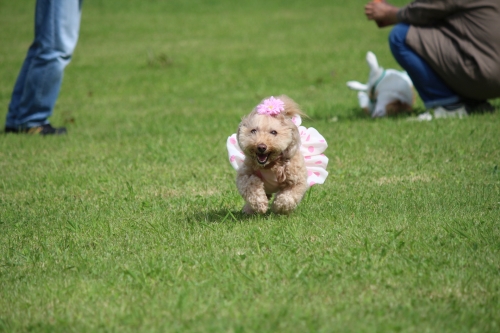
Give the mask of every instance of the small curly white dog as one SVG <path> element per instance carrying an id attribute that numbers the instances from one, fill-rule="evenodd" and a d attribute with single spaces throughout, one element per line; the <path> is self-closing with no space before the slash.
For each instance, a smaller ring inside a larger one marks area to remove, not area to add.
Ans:
<path id="1" fill-rule="evenodd" d="M 244 117 L 239 125 L 237 133 L 227 138 L 228 157 L 231 164 L 237 171 L 236 184 L 239 192 L 246 202 L 242 211 L 248 214 L 258 213 L 262 214 L 267 212 L 270 200 L 275 193 L 272 205 L 273 212 L 280 214 L 290 214 L 297 206 L 310 186 L 324 183 L 328 173 L 326 169 L 329 160 L 323 153 L 327 146 L 326 140 L 313 128 L 307 128 L 300 126 L 302 112 L 294 101 L 286 96 L 282 95 L 277 98 L 271 97 L 263 100 L 248 116 Z"/>
<path id="2" fill-rule="evenodd" d="M 413 105 L 416 97 L 412 82 L 406 72 L 390 69 L 385 70 L 379 65 L 375 54 L 369 51 L 366 56 L 366 60 L 370 69 L 368 84 L 364 84 L 357 81 L 348 81 L 347 86 L 352 89 L 358 91 L 358 101 L 361 108 L 372 117 L 381 117 L 398 114 L 398 113 L 411 111 Z"/>

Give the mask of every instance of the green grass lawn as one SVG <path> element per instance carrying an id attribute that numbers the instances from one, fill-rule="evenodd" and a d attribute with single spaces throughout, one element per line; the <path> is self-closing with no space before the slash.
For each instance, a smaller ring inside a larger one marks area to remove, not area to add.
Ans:
<path id="1" fill-rule="evenodd" d="M 399 68 L 388 49 L 388 29 L 379 30 L 363 16 L 364 1 L 338 0 L 279 1 L 179 0 L 165 1 L 123 0 L 87 0 L 84 4 L 80 41 L 68 70 L 51 123 L 69 128 L 66 137 L 0 136 L 0 332 L 464 332 L 500 332 L 500 113 L 421 123 L 407 121 L 407 117 L 373 120 L 364 116 L 357 104 L 356 93 L 345 87 L 348 80 L 366 81 L 369 70 L 363 57 L 371 49 L 385 68 Z M 312 188 L 292 216 L 268 215 L 248 217 L 239 212 L 244 204 L 234 185 L 235 173 L 227 160 L 225 139 L 236 130 L 239 120 L 267 95 L 289 94 L 310 117 L 302 124 L 318 129 L 328 141 L 329 175 L 326 184 Z M 34 0 L 0 1 L 0 115 L 2 127 L 14 81 L 32 38 Z M 424 111 L 422 101 L 417 102 L 416 113 Z M 491 102 L 500 108 L 500 99 Z"/>

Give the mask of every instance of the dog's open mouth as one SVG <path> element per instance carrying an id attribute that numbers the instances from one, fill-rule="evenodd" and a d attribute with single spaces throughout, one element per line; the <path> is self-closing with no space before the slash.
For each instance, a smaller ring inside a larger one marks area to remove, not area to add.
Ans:
<path id="1" fill-rule="evenodd" d="M 265 164 L 268 160 L 269 154 L 261 154 L 257 153 L 256 156 L 257 156 L 257 160 L 259 164 Z"/>

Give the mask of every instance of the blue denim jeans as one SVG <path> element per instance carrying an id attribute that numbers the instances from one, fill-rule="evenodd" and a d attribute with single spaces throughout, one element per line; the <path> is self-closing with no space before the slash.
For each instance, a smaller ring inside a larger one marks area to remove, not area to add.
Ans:
<path id="1" fill-rule="evenodd" d="M 410 26 L 407 24 L 400 23 L 393 28 L 389 36 L 389 40 L 390 48 L 395 59 L 408 74 L 425 105 L 426 108 L 433 108 L 439 106 L 444 106 L 454 104 L 460 102 L 460 96 L 453 91 L 446 84 L 425 61 L 406 44 L 405 40 Z"/>
<path id="2" fill-rule="evenodd" d="M 62 81 L 64 69 L 70 61 L 77 43 L 80 24 L 82 0 L 37 0 L 35 12 L 35 35 L 34 40 L 28 51 L 14 87 L 6 119 L 6 127 L 18 129 L 48 124 L 47 118 L 51 115 L 59 93 Z"/>

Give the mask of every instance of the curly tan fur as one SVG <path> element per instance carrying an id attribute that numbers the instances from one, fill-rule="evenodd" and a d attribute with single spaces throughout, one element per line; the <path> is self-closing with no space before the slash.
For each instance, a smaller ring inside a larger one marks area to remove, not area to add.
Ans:
<path id="1" fill-rule="evenodd" d="M 246 157 L 243 166 L 239 169 L 236 182 L 239 192 L 246 202 L 242 212 L 249 214 L 257 213 L 262 214 L 268 210 L 268 206 L 273 194 L 276 194 L 271 208 L 275 213 L 284 214 L 289 214 L 295 209 L 303 197 L 307 189 L 307 172 L 303 156 L 300 151 L 300 135 L 297 127 L 290 119 L 296 115 L 304 115 L 294 101 L 285 95 L 277 97 L 285 103 L 285 110 L 276 116 L 262 115 L 258 114 L 255 109 L 247 116 L 243 118 L 239 126 L 237 134 L 238 142 Z M 276 185 L 271 188 L 266 187 L 262 175 L 264 173 L 270 174 L 271 171 L 276 178 Z"/>

